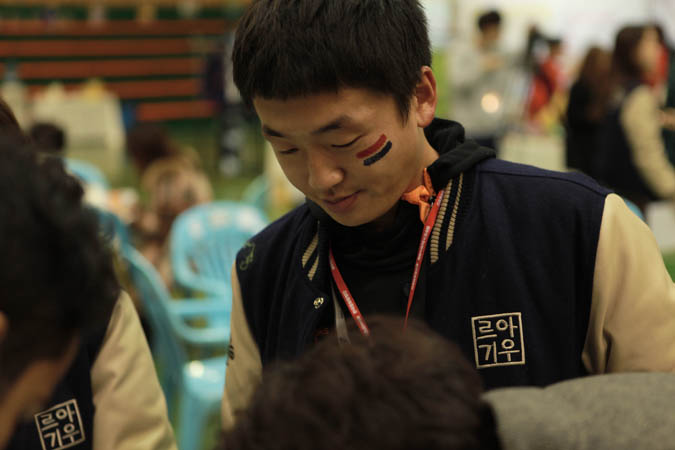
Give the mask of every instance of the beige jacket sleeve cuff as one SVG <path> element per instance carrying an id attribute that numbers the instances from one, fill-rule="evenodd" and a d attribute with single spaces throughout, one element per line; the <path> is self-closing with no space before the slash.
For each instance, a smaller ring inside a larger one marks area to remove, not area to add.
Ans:
<path id="1" fill-rule="evenodd" d="M 222 401 L 221 413 L 223 429 L 228 431 L 234 424 L 235 417 L 237 412 L 246 408 L 255 389 L 259 384 L 262 374 L 262 365 L 258 347 L 252 336 L 244 311 L 241 290 L 235 267 L 233 265 L 232 276 L 233 301 L 230 327 L 231 333 L 228 363 L 226 371 L 226 378 L 225 389 Z"/>
<path id="2" fill-rule="evenodd" d="M 635 89 L 628 97 L 621 113 L 620 119 L 632 152 L 633 161 L 646 183 L 656 195 L 665 199 L 675 199 L 675 170 L 667 158 L 661 133 L 659 110 L 656 99 L 647 86 L 643 86 Z"/>
<path id="3" fill-rule="evenodd" d="M 585 366 L 592 373 L 639 371 L 654 371 L 675 372 L 675 285 L 667 271 L 653 235 L 647 225 L 630 211 L 619 196 L 612 194 L 606 198 L 597 250 L 589 325 L 582 358 Z"/>
<path id="4" fill-rule="evenodd" d="M 114 308 L 102 346 L 91 371 L 93 400 L 95 406 L 93 446 L 94 450 L 173 450 L 177 449 L 172 428 L 169 421 L 165 399 L 158 380 L 150 351 L 136 311 L 128 295 L 123 293 Z"/>

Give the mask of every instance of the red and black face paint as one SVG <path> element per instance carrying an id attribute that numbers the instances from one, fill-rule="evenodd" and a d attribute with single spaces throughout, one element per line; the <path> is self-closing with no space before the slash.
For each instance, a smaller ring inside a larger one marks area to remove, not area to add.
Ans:
<path id="1" fill-rule="evenodd" d="M 382 134 L 375 144 L 360 152 L 355 155 L 360 159 L 365 158 L 363 164 L 367 166 L 371 165 L 383 158 L 391 149 L 392 145 L 391 141 L 388 141 L 386 135 Z"/>

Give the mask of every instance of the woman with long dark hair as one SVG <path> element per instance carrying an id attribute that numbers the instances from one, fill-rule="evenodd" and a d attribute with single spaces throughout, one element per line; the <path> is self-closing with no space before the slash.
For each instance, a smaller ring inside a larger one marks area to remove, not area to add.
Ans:
<path id="1" fill-rule="evenodd" d="M 566 158 L 567 166 L 591 176 L 597 176 L 593 172 L 592 161 L 599 144 L 599 133 L 606 114 L 607 100 L 609 92 L 608 86 L 611 64 L 611 54 L 607 51 L 595 46 L 589 49 L 584 58 L 577 78 L 571 87 L 565 121 L 566 129 Z"/>
<path id="2" fill-rule="evenodd" d="M 659 52 L 658 34 L 653 27 L 639 26 L 629 26 L 620 30 L 616 38 L 612 62 L 613 81 L 615 89 L 613 102 L 603 130 L 602 142 L 597 163 L 600 177 L 608 186 L 616 190 L 619 194 L 632 201 L 644 212 L 647 204 L 651 201 L 661 199 L 675 199 L 675 169 L 667 159 L 661 133 L 660 111 L 657 99 L 645 80 L 658 64 Z"/>

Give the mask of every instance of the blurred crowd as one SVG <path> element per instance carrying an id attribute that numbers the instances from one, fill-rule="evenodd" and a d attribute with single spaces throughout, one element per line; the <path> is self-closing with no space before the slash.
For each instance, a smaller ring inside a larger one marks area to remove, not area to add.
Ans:
<path id="1" fill-rule="evenodd" d="M 284 226 L 285 221 L 300 209 L 268 228 L 263 238 L 257 233 L 272 220 L 310 199 L 313 187 L 305 187 L 302 194 L 289 181 L 286 175 L 318 170 L 298 157 L 286 159 L 285 174 L 277 158 L 293 154 L 300 148 L 262 143 L 259 121 L 240 99 L 232 75 L 232 35 L 219 36 L 217 44 L 202 54 L 203 72 L 195 76 L 204 86 L 195 97 L 206 98 L 213 110 L 208 118 L 214 155 L 197 145 L 187 145 L 172 134 L 171 125 L 160 120 L 136 120 L 102 80 L 90 80 L 82 87 L 52 86 L 17 101 L 12 95 L 13 86 L 19 86 L 18 73 L 8 63 L 0 99 L 0 168 L 5 174 L 1 192 L 6 202 L 14 201 L 12 191 L 25 207 L 3 209 L 6 235 L 23 236 L 16 245 L 6 239 L 3 253 L 8 268 L 12 263 L 19 267 L 14 285 L 6 283 L 7 299 L 24 288 L 26 298 L 34 298 L 35 307 L 21 304 L 20 293 L 10 306 L 23 315 L 23 310 L 42 311 L 53 292 L 58 299 L 73 297 L 73 302 L 85 303 L 93 298 L 106 297 L 96 312 L 83 309 L 76 321 L 69 318 L 69 311 L 51 311 L 11 342 L 13 354 L 0 352 L 0 363 L 16 356 L 38 327 L 49 329 L 47 315 L 59 316 L 65 325 L 51 352 L 56 355 L 56 346 L 69 346 L 57 366 L 35 374 L 37 382 L 50 381 L 43 400 L 30 405 L 35 420 L 20 423 L 16 433 L 0 429 L 0 449 L 9 441 L 10 449 L 22 444 L 25 430 L 40 428 L 41 415 L 53 409 L 38 412 L 56 386 L 57 395 L 61 395 L 61 384 L 56 384 L 67 369 L 91 374 L 92 385 L 79 395 L 92 405 L 83 411 L 87 433 L 99 432 L 98 442 L 110 442 L 110 448 L 130 448 L 118 443 L 128 439 L 144 443 L 145 447 L 175 449 L 173 427 L 177 429 L 181 450 L 204 446 L 203 435 L 220 433 L 207 428 L 206 419 L 221 407 L 227 366 L 233 398 L 258 382 L 256 370 L 262 373 L 262 364 L 294 356 L 281 352 L 261 355 L 258 347 L 261 341 L 250 333 L 251 312 L 243 307 L 242 291 L 260 303 L 264 321 L 259 329 L 296 328 L 294 324 L 274 323 L 276 313 L 269 299 L 289 291 L 314 285 L 292 281 L 291 270 L 308 272 L 308 280 L 318 284 L 320 278 L 332 289 L 335 317 L 326 315 L 325 299 L 331 298 L 317 288 L 305 295 L 313 300 L 302 314 L 321 313 L 326 324 L 317 320 L 314 340 L 320 344 L 296 362 L 280 362 L 250 400 L 252 407 L 236 417 L 242 425 L 229 431 L 225 428 L 224 441 L 230 449 L 271 448 L 394 448 L 410 436 L 430 435 L 428 442 L 411 441 L 399 448 L 540 448 L 549 437 L 535 428 L 556 422 L 554 441 L 563 445 L 580 427 L 565 420 L 585 414 L 589 433 L 608 445 L 622 439 L 621 427 L 630 421 L 635 434 L 648 433 L 669 399 L 661 393 L 673 391 L 672 377 L 651 374 L 609 377 L 604 384 L 583 378 L 574 383 L 555 384 L 549 388 L 509 388 L 502 378 L 498 390 L 485 396 L 480 379 L 483 373 L 475 369 L 455 345 L 434 334 L 423 323 L 411 320 L 410 332 L 402 334 L 399 322 L 378 316 L 374 322 L 372 339 L 362 338 L 352 326 L 348 332 L 346 342 L 338 329 L 347 308 L 358 323 L 346 296 L 342 309 L 335 287 L 328 277 L 339 275 L 333 254 L 351 256 L 348 244 L 357 243 L 351 275 L 368 295 L 359 298 L 389 303 L 391 286 L 405 278 L 402 291 L 407 299 L 406 323 L 415 294 L 416 278 L 409 284 L 408 267 L 398 263 L 405 258 L 412 227 L 427 227 L 425 212 L 419 224 L 417 206 L 397 206 L 412 191 L 396 197 L 396 207 L 389 210 L 399 214 L 390 227 L 399 234 L 382 234 L 383 227 L 375 230 L 382 240 L 374 239 L 366 227 L 376 220 L 347 226 L 320 209 L 320 203 L 307 202 L 310 212 L 300 218 L 317 229 L 300 226 L 301 220 Z M 580 172 L 620 195 L 643 220 L 651 204 L 658 201 L 671 204 L 675 213 L 675 50 L 670 46 L 675 36 L 669 37 L 658 23 L 625 24 L 616 32 L 611 48 L 591 44 L 571 66 L 565 61 L 566 43 L 562 37 L 543 32 L 541 27 L 535 24 L 523 29 L 524 45 L 515 52 L 503 44 L 504 15 L 496 9 L 477 14 L 470 35 L 455 36 L 443 51 L 438 90 L 450 107 L 438 114 L 462 125 L 467 141 L 456 123 L 444 125 L 472 157 L 512 159 L 514 148 L 533 138 L 540 154 L 549 152 L 548 144 L 560 149 L 561 160 L 547 168 Z M 635 238 L 630 249 L 636 253 L 653 237 L 643 222 L 627 211 L 622 201 L 609 199 L 606 212 L 619 203 L 637 234 L 611 235 L 600 228 L 606 221 L 594 216 L 593 231 L 571 236 L 569 242 L 556 242 L 563 230 L 539 240 L 535 232 L 555 228 L 556 217 L 536 203 L 564 204 L 558 197 L 583 195 L 572 188 L 555 196 L 523 198 L 522 193 L 538 191 L 540 180 L 560 177 L 589 190 L 602 189 L 586 177 L 531 169 L 528 180 L 498 200 L 486 189 L 479 201 L 485 201 L 478 208 L 481 221 L 498 225 L 461 238 L 477 248 L 466 248 L 461 270 L 482 278 L 474 283 L 468 274 L 455 274 L 455 266 L 445 261 L 448 273 L 457 278 L 451 284 L 467 283 L 466 292 L 487 297 L 525 297 L 502 287 L 515 287 L 532 296 L 533 317 L 551 305 L 537 304 L 553 290 L 547 280 L 563 280 L 571 292 L 561 295 L 565 308 L 582 296 L 570 286 L 577 282 L 595 298 L 595 267 L 604 267 L 613 277 L 607 298 L 624 297 L 632 300 L 650 282 L 635 266 L 660 265 L 662 254 L 654 249 L 643 260 L 630 253 L 621 254 L 622 245 Z M 464 172 L 458 172 L 459 184 L 453 188 L 453 179 L 444 180 L 446 190 L 435 191 L 427 166 L 415 175 L 424 181 L 416 190 L 427 193 L 423 203 L 437 199 L 432 221 L 442 214 L 431 242 L 438 254 L 440 229 L 448 253 L 458 221 L 467 220 L 461 208 L 477 182 L 463 184 Z M 477 369 L 488 367 L 480 364 L 475 326 L 489 318 L 508 316 L 511 339 L 520 327 L 522 365 L 525 365 L 521 313 L 470 316 L 473 342 L 467 338 L 463 345 L 473 348 Z M 536 261 L 552 259 L 539 246 L 544 239 L 554 242 L 565 257 L 568 247 L 584 246 L 582 267 L 576 259 L 553 261 L 542 278 L 535 269 Z M 631 394 L 628 399 L 638 406 L 640 399 L 649 398 L 644 411 L 638 408 L 626 412 L 622 421 L 603 414 L 626 403 L 613 391 L 615 384 Z M 395 178 L 360 171 L 370 164 L 358 162 L 348 182 L 358 178 L 364 186 L 382 184 L 381 191 L 392 191 L 385 182 Z M 625 271 L 595 263 L 600 254 L 600 235 L 617 248 L 605 261 L 621 255 L 627 262 Z M 607 350 L 643 362 L 644 354 L 618 346 L 616 336 L 607 337 L 603 327 L 598 333 L 608 340 Z M 342 204 L 346 211 L 363 190 L 325 200 L 329 206 Z M 384 276 L 367 275 L 371 261 L 382 261 L 396 270 Z M 230 186 L 243 181 L 246 187 L 237 190 L 237 202 L 224 202 L 221 184 Z M 290 307 L 280 307 L 293 320 L 305 319 L 293 310 L 296 293 L 280 296 Z M 198 289 L 181 279 L 178 260 L 191 275 L 202 275 Z M 326 250 L 330 256 L 331 276 L 319 271 L 320 252 Z M 425 62 L 423 65 L 436 108 L 436 79 Z M 501 269 L 511 264 L 515 273 L 525 273 L 526 287 L 510 279 L 508 271 Z M 449 296 L 458 297 L 457 292 L 442 284 L 428 287 L 429 298 L 446 288 Z M 311 333 L 294 329 L 278 341 L 287 344 L 296 334 L 306 341 Z M 473 271 L 468 261 L 484 251 L 485 265 Z M 99 238 L 113 216 L 112 244 Z M 254 170 L 245 170 L 245 152 L 258 155 Z M 659 275 L 663 292 L 673 293 L 667 272 Z M 531 436 L 532 446 L 508 447 L 523 435 Z M 195 254 L 178 256 L 181 240 L 188 241 Z M 420 276 L 426 239 L 415 262 L 415 277 Z M 0 344 L 10 329 L 0 310 Z M 542 330 L 560 320 L 561 314 L 540 319 Z M 565 263 L 592 281 L 570 271 L 569 279 L 558 274 Z M 307 246 L 300 248 L 298 234 L 311 228 Z M 268 138 L 292 139 L 263 125 Z M 335 326 L 342 348 L 325 338 Z M 336 168 L 331 161 L 321 163 L 346 178 L 344 165 Z M 448 424 L 465 441 L 449 442 Z M 112 432 L 107 423 L 119 421 L 130 428 Z M 329 150 L 349 148 L 364 135 L 358 136 L 350 144 L 330 144 Z M 629 272 L 638 281 L 630 290 L 622 277 Z M 38 242 L 34 236 L 55 232 L 53 241 Z M 37 262 L 38 283 L 34 290 L 31 257 Z M 67 375 L 62 384 L 68 389 L 81 381 Z M 425 284 L 441 269 L 421 272 Z M 545 346 L 532 346 L 542 354 L 527 357 L 544 361 Z M 301 125 L 310 115 L 306 109 L 294 117 Z M 482 212 L 504 209 L 497 221 Z M 557 398 L 575 399 L 559 411 Z M 228 399 L 223 399 L 223 424 L 228 420 Z M 84 290 L 74 273 L 91 280 Z M 484 293 L 476 286 L 483 282 L 495 291 Z M 240 338 L 235 359 L 231 335 Z M 530 366 L 522 373 L 545 378 Z M 305 431 L 316 426 L 323 441 Z M 666 294 L 650 293 L 659 302 L 667 302 Z M 340 118 L 322 129 L 340 129 Z M 495 322 L 498 331 L 507 324 L 505 317 Z M 0 377 L 0 395 L 10 391 Z M 390 141 L 379 154 L 382 159 L 391 149 Z M 533 218 L 522 221 L 519 212 L 527 211 Z M 580 330 L 597 318 L 580 320 Z M 30 103 L 30 120 L 25 120 L 25 104 Z M 44 258 L 42 245 L 50 251 L 50 260 Z M 635 336 L 620 330 L 626 342 Z M 364 444 L 355 445 L 351 440 L 355 434 Z M 564 358 L 560 355 L 550 355 L 555 364 Z M 512 367 L 510 347 L 503 347 Z M 519 415 L 516 406 L 520 405 L 529 413 Z M 382 437 L 380 431 L 391 427 L 391 434 Z M 575 365 L 587 356 L 572 356 Z M 504 180 L 520 169 L 504 172 Z M 660 337 L 669 349 L 672 339 Z M 176 405 L 180 404 L 181 420 L 177 420 Z M 503 263 L 496 258 L 515 255 Z M 267 239 L 279 248 L 265 247 Z M 632 319 L 632 309 L 621 312 Z M 199 132 L 190 129 L 196 143 Z M 426 303 L 426 285 L 420 295 Z M 330 232 L 337 245 L 330 247 Z M 487 244 L 482 236 L 493 233 Z M 31 229 L 24 230 L 24 223 L 31 223 Z M 467 308 L 479 302 L 466 301 Z M 353 423 L 356 414 L 363 423 Z M 526 250 L 522 244 L 536 243 Z M 516 161 L 536 165 L 532 160 Z"/>
<path id="2" fill-rule="evenodd" d="M 617 32 L 613 49 L 590 46 L 582 59 L 569 71 L 561 62 L 565 44 L 558 36 L 546 36 L 534 25 L 528 29 L 525 48 L 515 53 L 505 51 L 501 42 L 502 16 L 498 10 L 482 13 L 477 19 L 475 34 L 450 46 L 448 55 L 449 75 L 450 118 L 463 124 L 469 136 L 481 144 L 499 150 L 506 137 L 515 132 L 559 136 L 565 140 L 565 165 L 568 169 L 580 171 L 595 178 L 637 205 L 643 212 L 650 201 L 675 198 L 675 68 L 672 63 L 673 52 L 659 24 L 638 24 L 624 26 Z"/>

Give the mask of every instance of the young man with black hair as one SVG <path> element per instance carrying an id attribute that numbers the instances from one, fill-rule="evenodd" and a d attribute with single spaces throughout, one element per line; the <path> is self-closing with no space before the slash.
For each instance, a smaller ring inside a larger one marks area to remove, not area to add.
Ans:
<path id="1" fill-rule="evenodd" d="M 9 108 L 0 102 L 0 157 L 0 336 L 0 448 L 8 450 L 106 449 L 176 449 L 162 392 L 157 379 L 151 355 L 131 299 L 120 290 L 114 273 L 112 255 L 101 239 L 96 214 L 82 204 L 83 191 L 76 179 L 66 174 L 60 159 L 51 157 L 41 158 L 27 143 Z"/>
<path id="2" fill-rule="evenodd" d="M 675 370 L 675 290 L 649 229 L 627 209 L 622 200 L 582 175 L 551 172 L 496 160 L 494 151 L 466 140 L 460 124 L 434 118 L 437 96 L 424 13 L 416 0 L 257 0 L 239 23 L 233 55 L 234 78 L 244 100 L 254 107 L 288 180 L 307 196 L 307 202 L 258 234 L 239 252 L 233 271 L 232 337 L 222 414 L 226 429 L 232 422 L 232 413 L 244 409 L 266 363 L 299 356 L 333 327 L 342 341 L 348 340 L 345 317 L 352 317 L 364 334 L 368 334 L 368 314 L 400 315 L 402 326 L 409 316 L 421 318 L 438 333 L 455 342 L 478 369 L 486 386 L 544 385 L 590 373 Z"/>
<path id="3" fill-rule="evenodd" d="M 222 450 L 370 450 L 522 450 L 547 449 L 640 450 L 669 448 L 675 423 L 675 375 L 658 373 L 609 374 L 564 381 L 544 388 L 534 387 L 502 388 L 483 393 L 480 378 L 455 345 L 430 330 L 421 322 L 412 320 L 405 334 L 400 332 L 400 322 L 393 318 L 376 317 L 368 319 L 372 333 L 368 339 L 354 333 L 350 343 L 339 346 L 325 339 L 295 361 L 282 363 L 265 372 L 264 381 L 255 392 L 250 407 L 239 416 L 235 427 L 224 435 Z"/>

